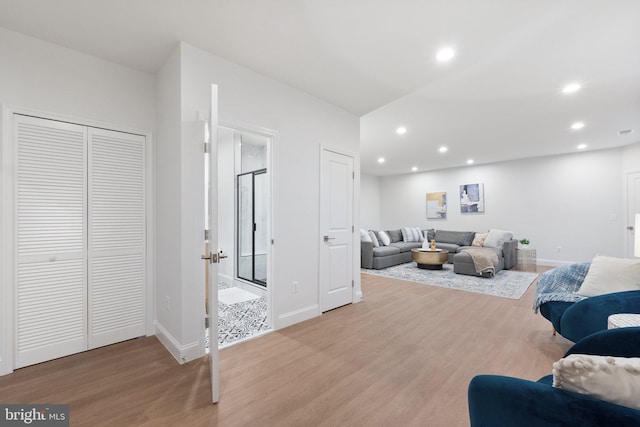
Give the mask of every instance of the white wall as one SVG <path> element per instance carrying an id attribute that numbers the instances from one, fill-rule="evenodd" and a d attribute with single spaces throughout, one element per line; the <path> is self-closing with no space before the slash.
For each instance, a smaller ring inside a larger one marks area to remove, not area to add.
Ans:
<path id="1" fill-rule="evenodd" d="M 361 228 L 368 230 L 376 230 L 380 229 L 380 213 L 381 209 L 380 198 L 380 178 L 376 176 L 364 174 L 361 174 L 361 186 L 360 209 L 360 220 Z"/>
<path id="2" fill-rule="evenodd" d="M 155 111 L 155 76 L 119 65 L 11 31 L 0 27 L 0 101 L 3 105 L 23 111 L 27 110 L 40 113 L 121 128 L 135 129 L 141 132 L 155 131 L 156 118 Z M 5 317 L 6 310 L 1 310 L 0 321 L 0 373 L 7 373 L 13 366 L 4 366 L 5 355 L 13 349 L 12 339 L 7 339 L 6 329 L 12 320 Z M 7 286 L 13 286 L 11 278 L 2 276 L 0 280 L 0 291 L 5 291 Z M 2 159 L 2 183 L 7 182 L 7 159 Z M 0 308 L 11 302 L 5 299 L 0 301 Z M 0 230 L 0 245 L 6 239 Z M 1 144 L 7 143 L 4 132 Z M 7 292 L 0 292 L 1 298 Z M 5 218 L 0 218 L 1 222 L 5 222 Z"/>
<path id="3" fill-rule="evenodd" d="M 630 153 L 637 154 L 637 147 L 606 150 L 507 162 L 424 173 L 385 177 L 380 178 L 381 229 L 398 228 L 402 226 L 419 226 L 423 228 L 482 231 L 494 228 L 512 230 L 516 238 L 528 238 L 536 249 L 539 263 L 554 264 L 589 260 L 597 253 L 624 257 L 625 199 L 622 171 L 626 168 L 637 168 L 639 160 L 628 160 Z M 486 210 L 484 214 L 460 214 L 458 196 L 459 184 L 484 183 L 484 190 Z M 446 191 L 448 199 L 447 220 L 427 220 L 425 194 L 434 191 Z"/>
<path id="4" fill-rule="evenodd" d="M 158 221 L 158 228 L 177 223 L 182 233 L 181 252 L 182 268 L 179 272 L 182 292 L 182 311 L 173 315 L 180 318 L 181 332 L 174 335 L 183 349 L 199 336 L 202 314 L 198 309 L 203 277 L 201 264 L 196 253 L 191 253 L 201 238 L 203 226 L 197 215 L 200 211 L 197 192 L 202 191 L 200 179 L 202 167 L 201 141 L 196 134 L 184 131 L 200 124 L 201 114 L 210 110 L 210 84 L 217 84 L 219 93 L 218 105 L 220 122 L 274 130 L 279 134 L 274 149 L 275 166 L 269 172 L 273 174 L 274 217 L 273 224 L 275 244 L 273 248 L 272 289 L 274 324 L 276 329 L 319 315 L 319 169 L 321 145 L 340 148 L 354 154 L 359 166 L 359 118 L 299 91 L 183 43 L 176 49 L 180 58 L 179 76 L 180 94 L 180 115 L 182 134 L 180 141 L 174 139 L 172 144 L 180 144 L 181 213 Z M 158 287 L 158 302 L 162 301 L 164 292 L 173 284 Z M 160 139 L 168 141 L 170 129 L 164 130 L 159 127 Z M 163 246 L 172 242 L 162 242 L 158 237 L 158 254 L 168 249 Z M 292 293 L 292 281 L 299 281 L 299 293 Z M 177 77 L 173 71 L 172 82 L 162 85 L 172 87 Z M 159 188 L 158 194 L 159 204 L 164 196 Z M 359 275 L 356 275 L 356 287 L 360 290 Z M 189 221 L 184 220 L 186 215 L 192 216 Z M 159 112 L 158 121 L 163 120 Z M 172 120 L 176 113 L 171 111 Z"/>

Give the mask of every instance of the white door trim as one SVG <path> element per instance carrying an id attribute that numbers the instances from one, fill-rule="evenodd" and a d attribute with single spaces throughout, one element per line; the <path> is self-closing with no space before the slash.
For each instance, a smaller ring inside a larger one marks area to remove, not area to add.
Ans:
<path id="1" fill-rule="evenodd" d="M 0 277 L 0 293 L 2 313 L 0 317 L 0 375 L 5 375 L 14 371 L 14 352 L 15 302 L 14 287 L 15 281 L 14 262 L 15 258 L 14 249 L 15 237 L 13 229 L 15 224 L 15 181 L 14 177 L 15 169 L 13 164 L 14 154 L 14 114 L 18 114 L 58 121 L 140 135 L 145 137 L 146 151 L 145 195 L 146 213 L 146 243 L 145 318 L 147 335 L 153 335 L 154 331 L 153 319 L 155 311 L 155 303 L 153 298 L 155 278 L 155 233 L 155 201 L 154 194 L 155 182 L 154 145 L 151 131 L 138 128 L 73 116 L 54 113 L 47 111 L 2 104 L 2 119 L 0 123 L 2 130 L 0 144 L 0 171 L 2 178 L 2 184 L 0 188 L 0 198 L 2 205 L 0 212 L 0 265 L 2 271 Z"/>
<path id="2" fill-rule="evenodd" d="M 629 230 L 627 227 L 634 226 L 635 219 L 632 211 L 633 207 L 632 192 L 631 194 L 632 189 L 630 185 L 633 174 L 634 175 L 640 174 L 640 170 L 628 171 L 625 176 L 625 214 L 626 223 L 625 228 L 625 236 L 624 240 L 625 248 L 624 252 L 627 258 L 634 258 L 634 254 L 632 246 L 633 234 L 634 232 Z"/>

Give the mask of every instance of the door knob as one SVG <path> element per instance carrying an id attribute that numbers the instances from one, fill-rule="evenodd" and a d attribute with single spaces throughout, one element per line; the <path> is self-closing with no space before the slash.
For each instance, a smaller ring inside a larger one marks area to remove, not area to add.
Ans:
<path id="1" fill-rule="evenodd" d="M 324 241 L 327 242 L 330 240 L 334 240 L 335 238 L 327 236 L 329 235 L 324 235 Z"/>
<path id="2" fill-rule="evenodd" d="M 631 226 L 627 226 L 627 229 L 631 231 L 635 230 L 634 229 L 634 226 L 630 225 Z"/>

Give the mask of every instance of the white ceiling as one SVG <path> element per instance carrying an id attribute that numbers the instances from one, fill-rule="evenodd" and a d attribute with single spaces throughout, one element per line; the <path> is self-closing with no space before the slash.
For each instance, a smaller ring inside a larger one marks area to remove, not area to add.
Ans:
<path id="1" fill-rule="evenodd" d="M 415 165 L 420 171 L 464 166 L 470 157 L 478 164 L 527 157 L 574 152 L 578 143 L 587 143 L 589 151 L 640 142 L 640 0 L 629 0 L 337 0 L 0 0 L 0 26 L 151 73 L 157 70 L 180 39 L 300 89 L 361 117 L 361 170 L 376 175 L 407 173 Z M 435 52 L 445 44 L 456 48 L 457 55 L 448 65 L 435 62 Z M 584 88 L 571 96 L 560 94 L 563 84 L 578 80 Z M 581 131 L 569 131 L 570 124 L 580 119 L 587 125 Z M 400 137 L 394 130 L 402 124 L 409 131 Z M 617 136 L 618 130 L 635 129 L 631 135 Z M 450 149 L 443 155 L 436 150 L 444 144 Z M 376 162 L 380 156 L 387 158 L 383 166 Z"/>

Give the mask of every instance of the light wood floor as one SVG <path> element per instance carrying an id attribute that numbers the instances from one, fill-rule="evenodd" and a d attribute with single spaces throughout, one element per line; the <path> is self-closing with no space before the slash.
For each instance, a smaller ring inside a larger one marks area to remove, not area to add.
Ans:
<path id="1" fill-rule="evenodd" d="M 560 358 L 570 345 L 563 337 L 552 335 L 550 324 L 531 310 L 535 285 L 519 301 L 416 284 L 363 274 L 362 284 L 365 300 L 361 303 L 340 308 L 319 317 L 251 341 L 222 350 L 220 354 L 221 400 L 218 405 L 210 404 L 210 387 L 208 366 L 206 358 L 179 366 L 154 337 L 138 339 L 22 369 L 0 379 L 0 403 L 70 403 L 71 424 L 75 426 L 388 426 L 468 426 L 467 387 L 471 378 L 478 373 L 496 373 L 535 380 L 551 372 L 551 363 Z"/>

